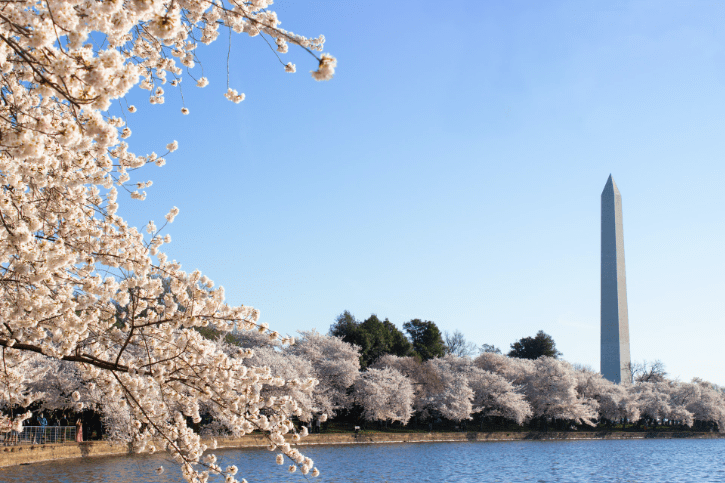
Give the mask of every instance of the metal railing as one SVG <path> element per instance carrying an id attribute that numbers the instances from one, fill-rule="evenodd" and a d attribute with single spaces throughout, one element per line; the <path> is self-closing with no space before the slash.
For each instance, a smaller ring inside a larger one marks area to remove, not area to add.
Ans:
<path id="1" fill-rule="evenodd" d="M 0 433 L 0 445 L 40 444 L 54 443 L 75 442 L 76 438 L 76 426 L 24 426 L 22 432 L 13 431 Z"/>

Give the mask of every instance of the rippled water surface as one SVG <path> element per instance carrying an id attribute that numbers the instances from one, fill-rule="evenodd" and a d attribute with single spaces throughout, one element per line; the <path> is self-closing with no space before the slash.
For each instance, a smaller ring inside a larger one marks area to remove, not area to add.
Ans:
<path id="1" fill-rule="evenodd" d="M 284 468 L 274 464 L 274 454 L 264 450 L 221 450 L 217 452 L 223 466 L 235 463 L 249 482 L 291 482 L 366 483 L 375 482 L 404 483 L 543 482 L 725 482 L 725 440 L 648 440 L 627 441 L 485 442 L 351 445 L 302 447 L 303 452 L 315 460 L 322 473 L 320 477 L 306 479 L 300 473 L 288 474 Z M 0 482 L 81 483 L 175 483 L 181 481 L 178 470 L 161 455 L 93 458 L 44 463 L 0 469 Z M 160 476 L 152 471 L 162 464 L 167 470 Z"/>

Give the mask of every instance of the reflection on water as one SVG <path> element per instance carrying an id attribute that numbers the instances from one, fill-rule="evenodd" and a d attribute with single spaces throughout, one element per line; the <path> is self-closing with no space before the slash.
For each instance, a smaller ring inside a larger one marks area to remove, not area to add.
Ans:
<path id="1" fill-rule="evenodd" d="M 235 463 L 250 483 L 287 482 L 367 483 L 376 482 L 401 483 L 426 483 L 533 482 L 537 483 L 602 482 L 622 483 L 669 482 L 725 482 L 725 440 L 637 440 L 629 441 L 486 442 L 346 445 L 302 447 L 303 452 L 314 460 L 322 473 L 320 477 L 307 479 L 299 473 L 288 474 L 285 467 L 274 465 L 274 455 L 266 450 L 250 449 L 221 450 L 217 451 L 222 467 Z M 137 455 L 60 461 L 0 469 L 0 482 L 81 483 L 177 483 L 182 481 L 179 472 L 170 460 L 162 455 Z M 162 464 L 167 470 L 160 476 L 152 471 Z"/>

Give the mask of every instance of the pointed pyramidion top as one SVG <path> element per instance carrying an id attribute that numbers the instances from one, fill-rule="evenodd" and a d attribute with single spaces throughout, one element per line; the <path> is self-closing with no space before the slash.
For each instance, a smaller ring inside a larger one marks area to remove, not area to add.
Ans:
<path id="1" fill-rule="evenodd" d="M 619 191 L 613 178 L 611 174 L 610 174 L 606 183 L 604 189 L 602 193 L 602 196 L 610 192 L 619 195 Z"/>

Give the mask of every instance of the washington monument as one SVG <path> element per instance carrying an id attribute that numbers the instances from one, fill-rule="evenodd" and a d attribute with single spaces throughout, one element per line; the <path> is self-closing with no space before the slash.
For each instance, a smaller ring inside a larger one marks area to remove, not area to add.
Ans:
<path id="1" fill-rule="evenodd" d="M 604 378 L 616 383 L 631 383 L 629 332 L 625 269 L 622 211 L 621 195 L 611 175 L 610 174 L 601 196 L 601 373 Z"/>

